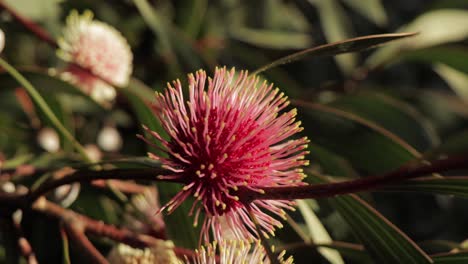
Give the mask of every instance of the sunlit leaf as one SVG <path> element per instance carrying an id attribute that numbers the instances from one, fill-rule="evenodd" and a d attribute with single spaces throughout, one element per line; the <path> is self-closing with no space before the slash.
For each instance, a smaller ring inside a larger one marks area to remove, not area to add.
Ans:
<path id="1" fill-rule="evenodd" d="M 312 209 L 308 204 L 307 201 L 301 200 L 297 200 L 297 205 L 303 216 L 305 222 L 307 226 L 310 239 L 311 240 L 306 242 L 312 242 L 316 244 L 328 243 L 332 242 L 332 239 L 323 225 Z M 317 249 L 330 263 L 337 264 L 344 263 L 338 251 L 332 249 L 322 248 Z"/>
<path id="2" fill-rule="evenodd" d="M 468 74 L 455 69 L 451 67 L 444 64 L 438 63 L 433 66 L 434 70 L 438 73 L 461 98 L 467 102 L 468 102 Z"/>
<path id="3" fill-rule="evenodd" d="M 402 32 L 419 32 L 419 34 L 413 38 L 409 38 L 403 41 L 386 46 L 379 49 L 367 59 L 366 63 L 369 67 L 373 68 L 385 62 L 397 59 L 399 54 L 403 51 L 424 48 L 450 42 L 460 41 L 468 37 L 468 29 L 466 21 L 468 21 L 468 11 L 453 9 L 441 9 L 427 12 L 418 17 L 412 22 L 402 27 L 397 31 Z"/>
<path id="4" fill-rule="evenodd" d="M 351 21 L 342 7 L 336 0 L 318 0 L 314 1 L 308 1 L 317 7 L 322 28 L 325 36 L 328 42 L 335 42 L 344 40 L 353 37 L 354 33 L 353 33 Z M 357 61 L 357 54 L 345 54 L 334 57 L 336 60 L 340 68 L 344 73 L 349 74 L 355 68 Z"/>

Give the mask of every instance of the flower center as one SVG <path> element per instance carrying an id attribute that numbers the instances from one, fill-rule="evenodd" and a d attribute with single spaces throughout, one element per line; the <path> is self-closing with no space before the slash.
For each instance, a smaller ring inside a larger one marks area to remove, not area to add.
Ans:
<path id="1" fill-rule="evenodd" d="M 191 129 L 194 134 L 179 137 L 182 142 L 189 143 L 193 153 L 187 154 L 182 157 L 190 163 L 180 164 L 184 169 L 188 182 L 196 183 L 192 188 L 195 197 L 202 201 L 207 212 L 213 215 L 221 215 L 242 205 L 235 194 L 238 186 L 249 185 L 256 185 L 268 172 L 271 161 L 269 146 L 265 143 L 267 132 L 259 127 L 258 123 L 252 119 L 246 118 L 237 110 L 227 113 L 220 112 L 217 108 L 212 108 L 206 120 L 204 112 L 199 115 L 203 117 L 194 122 L 190 120 Z M 185 153 L 180 144 L 173 144 L 174 149 L 174 153 Z"/>

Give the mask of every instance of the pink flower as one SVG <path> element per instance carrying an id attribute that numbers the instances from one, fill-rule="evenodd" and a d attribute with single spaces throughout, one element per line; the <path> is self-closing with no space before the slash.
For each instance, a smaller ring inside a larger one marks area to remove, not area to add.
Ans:
<path id="1" fill-rule="evenodd" d="M 156 132 L 145 129 L 161 142 L 168 157 L 163 157 L 150 153 L 150 157 L 161 161 L 172 174 L 159 177 L 180 181 L 186 184 L 180 192 L 160 210 L 171 212 L 176 208 L 189 196 L 194 196 L 196 200 L 190 213 L 195 213 L 195 226 L 201 210 L 206 214 L 202 228 L 202 236 L 206 242 L 210 241 L 210 230 L 217 241 L 226 236 L 236 239 L 256 240 L 259 236 L 249 212 L 254 214 L 264 235 L 274 235 L 275 228 L 283 225 L 274 216 L 285 217 L 284 209 L 293 209 L 293 201 L 273 200 L 257 200 L 245 205 L 237 195 L 240 186 L 262 193 L 264 187 L 301 185 L 304 175 L 299 167 L 308 163 L 305 159 L 307 138 L 287 139 L 301 130 L 300 123 L 295 121 L 296 109 L 283 112 L 289 103 L 286 97 L 271 85 L 264 82 L 259 85 L 259 79 L 242 70 L 236 78 L 234 69 L 228 72 L 225 68 L 216 69 L 214 79 L 206 78 L 206 72 L 200 71 L 189 75 L 189 99 L 185 101 L 180 81 L 173 82 L 173 87 L 169 84 L 164 94 L 157 92 L 156 103 L 160 109 L 157 115 L 170 138 L 168 142 Z"/>
<path id="2" fill-rule="evenodd" d="M 100 21 L 93 20 L 93 15 L 91 11 L 86 11 L 80 16 L 76 10 L 73 10 L 68 17 L 66 26 L 63 31 L 63 36 L 59 41 L 59 46 L 58 55 L 63 59 L 71 63 L 65 71 L 69 75 L 66 77 L 82 88 L 85 92 L 103 97 L 109 97 L 111 93 L 109 87 L 113 89 L 108 83 L 117 86 L 123 86 L 127 85 L 132 71 L 132 60 L 133 56 L 130 48 L 124 37 L 114 28 Z M 98 88 L 100 91 L 93 91 Z"/>

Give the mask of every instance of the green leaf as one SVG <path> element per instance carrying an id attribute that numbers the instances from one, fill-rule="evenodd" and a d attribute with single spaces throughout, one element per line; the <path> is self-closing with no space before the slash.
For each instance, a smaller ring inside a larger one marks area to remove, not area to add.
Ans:
<path id="1" fill-rule="evenodd" d="M 415 180 L 411 180 L 405 181 L 400 184 L 397 184 L 386 186 L 382 189 L 385 191 L 408 192 L 421 192 L 435 194 L 435 193 L 440 194 L 452 195 L 464 198 L 468 198 L 468 177 L 451 177 L 437 178 L 423 178 Z"/>
<path id="2" fill-rule="evenodd" d="M 179 76 L 182 71 L 178 61 L 177 57 L 172 48 L 169 36 L 168 30 L 170 30 L 169 25 L 161 15 L 149 4 L 147 0 L 133 0 L 134 3 L 144 20 L 149 27 L 158 38 L 158 48 L 159 54 L 167 59 L 167 64 L 169 68 L 171 73 L 175 76 Z"/>
<path id="3" fill-rule="evenodd" d="M 199 230 L 193 227 L 193 216 L 187 216 L 193 202 L 191 199 L 187 199 L 184 203 L 170 214 L 164 216 L 166 228 L 170 238 L 178 246 L 190 248 L 198 248 L 198 238 Z M 165 134 L 160 123 L 155 116 L 152 110 L 149 106 L 148 97 L 139 97 L 143 94 L 142 90 L 136 93 L 132 90 L 132 87 L 144 87 L 140 82 L 140 86 L 131 85 L 135 82 L 131 82 L 129 88 L 122 89 L 122 93 L 128 100 L 132 109 L 135 113 L 139 122 L 145 125 L 150 129 L 159 133 L 164 137 Z M 161 204 L 165 204 L 183 188 L 179 184 L 167 183 L 162 182 L 157 184 L 158 190 L 160 197 Z M 152 152 L 157 150 L 149 148 Z M 151 139 L 151 137 L 146 138 Z"/>
<path id="4" fill-rule="evenodd" d="M 32 84 L 19 72 L 13 67 L 4 60 L 0 58 L 0 66 L 4 68 L 7 73 L 12 77 L 22 86 L 23 86 L 31 97 L 33 101 L 43 113 L 62 137 L 66 139 L 78 152 L 86 161 L 90 162 L 91 160 L 88 155 L 84 148 L 63 125 L 49 106 L 44 98 Z"/>
<path id="5" fill-rule="evenodd" d="M 437 46 L 439 47 L 434 47 L 409 51 L 402 54 L 402 59 L 405 60 L 416 61 L 430 63 L 441 63 L 451 67 L 468 75 L 468 49 L 460 47 L 454 46 Z"/>
<path id="6" fill-rule="evenodd" d="M 190 1 L 184 1 L 182 10 L 183 14 L 181 15 L 182 23 L 181 27 L 187 35 L 194 39 L 196 39 L 205 18 L 205 14 L 207 10 L 208 4 L 208 0 L 192 0 Z"/>
<path id="7" fill-rule="evenodd" d="M 392 34 L 388 34 L 372 35 L 354 38 L 338 42 L 323 45 L 304 50 L 287 56 L 274 61 L 254 71 L 253 74 L 258 74 L 269 69 L 277 66 L 312 57 L 323 56 L 331 56 L 345 53 L 361 51 L 378 46 L 387 42 L 415 35 L 415 33 L 394 33 Z"/>
<path id="8" fill-rule="evenodd" d="M 377 263 L 432 263 L 431 259 L 411 240 L 401 231 L 383 216 L 368 204 L 355 195 L 344 195 L 329 199 L 330 203 L 343 217 L 347 222 L 355 234 L 362 242 Z M 328 182 L 324 179 L 310 174 L 306 179 L 311 184 L 324 183 Z"/>
<path id="9" fill-rule="evenodd" d="M 439 154 L 458 154 L 467 153 L 468 151 L 468 130 L 464 130 L 456 132 L 456 134 L 450 136 L 436 148 L 430 151 L 429 153 L 431 156 Z"/>
<path id="10" fill-rule="evenodd" d="M 309 156 L 311 161 L 319 164 L 323 172 L 330 175 L 354 178 L 358 177 L 358 175 L 351 165 L 347 160 L 340 156 L 320 146 L 313 143 L 309 143 L 309 150 L 311 150 Z"/>
<path id="11" fill-rule="evenodd" d="M 52 75 L 41 69 L 25 69 L 19 71 L 21 75 L 34 85 L 34 86 L 41 94 L 54 95 L 66 95 L 77 96 L 87 102 L 88 107 L 91 107 L 91 111 L 104 111 L 106 110 L 89 96 L 83 92 L 77 87 L 73 85 L 68 82 L 62 80 L 57 76 Z M 18 82 L 12 76 L 5 72 L 1 72 L 0 75 L 0 83 L 2 83 L 2 87 L 11 89 L 15 88 L 19 86 Z"/>
<path id="12" fill-rule="evenodd" d="M 384 7 L 381 0 L 344 0 L 349 6 L 357 12 L 361 14 L 374 23 L 379 26 L 385 26 L 388 22 Z"/>
<path id="13" fill-rule="evenodd" d="M 307 226 L 309 232 L 310 241 L 305 242 L 312 242 L 316 244 L 328 243 L 332 242 L 332 239 L 323 225 L 320 220 L 309 205 L 306 200 L 297 200 L 296 202 L 299 209 L 303 216 L 305 222 Z M 339 264 L 344 262 L 338 251 L 332 249 L 324 248 L 319 248 L 318 251 L 322 255 L 333 264 Z"/>
<path id="14" fill-rule="evenodd" d="M 416 109 L 402 101 L 381 94 L 369 92 L 364 92 L 357 95 L 343 96 L 328 104 L 338 109 L 353 113 L 367 120 L 374 122 L 383 128 L 389 131 L 399 137 L 410 145 L 421 151 L 429 149 L 440 142 L 434 128 Z"/>
<path id="15" fill-rule="evenodd" d="M 370 121 L 350 113 L 328 106 L 295 101 L 297 105 L 301 106 L 298 112 L 302 115 L 300 118 L 303 122 L 306 133 L 311 141 L 349 160 L 354 167 L 373 174 L 383 173 L 397 168 L 408 162 L 421 157 L 420 153 L 396 135 Z"/>
<path id="16" fill-rule="evenodd" d="M 468 74 L 465 73 L 443 64 L 438 63 L 433 66 L 434 70 L 440 75 L 455 92 L 462 99 L 468 103 Z"/>
<path id="17" fill-rule="evenodd" d="M 468 252 L 464 251 L 466 252 L 451 253 L 433 257 L 434 263 L 437 264 L 463 264 L 468 263 Z"/>
<path id="18" fill-rule="evenodd" d="M 312 44 L 312 38 L 307 34 L 294 32 L 273 30 L 257 29 L 250 28 L 238 26 L 234 26 L 229 30 L 232 37 L 238 40 L 257 46 L 265 48 L 278 49 L 302 49 L 308 47 Z"/>
<path id="19" fill-rule="evenodd" d="M 368 67 L 373 68 L 384 63 L 398 59 L 402 51 L 419 49 L 446 43 L 460 41 L 468 37 L 468 28 L 465 23 L 468 19 L 468 11 L 455 9 L 442 9 L 440 10 L 431 11 L 423 14 L 410 23 L 400 28 L 397 32 L 419 32 L 419 34 L 413 38 L 410 38 L 400 42 L 389 45 L 378 50 L 367 59 L 366 64 Z"/>
<path id="20" fill-rule="evenodd" d="M 323 0 L 321 1 L 308 1 L 317 7 L 321 24 L 323 28 L 323 32 L 328 42 L 335 42 L 350 38 L 354 35 L 351 21 L 340 4 L 335 0 Z M 344 55 L 336 56 L 335 58 L 341 70 L 346 74 L 350 74 L 357 64 L 357 54 L 346 54 Z"/>

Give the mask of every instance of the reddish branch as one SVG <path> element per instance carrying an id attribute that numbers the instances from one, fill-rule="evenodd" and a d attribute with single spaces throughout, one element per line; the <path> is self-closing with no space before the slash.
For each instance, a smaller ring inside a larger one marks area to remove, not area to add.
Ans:
<path id="1" fill-rule="evenodd" d="M 71 223 L 65 225 L 66 232 L 71 239 L 74 243 L 88 259 L 90 263 L 103 264 L 110 264 L 107 260 L 94 246 L 89 240 L 84 233 L 80 228 L 75 226 Z"/>
<path id="2" fill-rule="evenodd" d="M 67 226 L 67 232 L 74 240 L 79 239 L 81 244 L 85 246 L 87 242 L 83 240 L 86 236 L 77 235 L 77 232 L 93 235 L 99 237 L 105 237 L 118 242 L 123 243 L 135 248 L 143 248 L 152 247 L 155 243 L 155 238 L 146 235 L 138 234 L 126 228 L 119 228 L 88 217 L 67 209 L 61 207 L 43 198 L 41 198 L 34 204 L 32 209 L 51 217 L 62 220 Z M 193 250 L 175 247 L 174 251 L 178 257 L 188 256 L 189 257 L 195 254 Z M 71 225 L 72 229 L 70 231 L 69 229 Z M 96 255 L 94 258 L 98 258 Z"/>
<path id="3" fill-rule="evenodd" d="M 300 199 L 310 199 L 330 197 L 342 194 L 346 194 L 372 190 L 378 188 L 383 187 L 387 184 L 440 172 L 459 169 L 468 169 L 468 157 L 453 157 L 441 160 L 434 161 L 430 164 L 416 165 L 410 165 L 404 166 L 396 170 L 380 176 L 371 176 L 355 180 L 335 183 L 330 183 L 292 187 L 272 187 L 262 188 L 265 193 L 258 193 L 244 188 L 239 195 L 244 202 L 249 202 L 257 199 L 274 200 L 283 199 L 287 200 Z"/>
<path id="4" fill-rule="evenodd" d="M 7 5 L 6 6 L 5 1 L 0 1 L 0 9 L 3 9 L 9 13 L 16 20 L 40 39 L 55 48 L 59 47 L 58 46 L 56 42 L 50 35 L 50 34 L 35 23 L 28 19 L 22 16 L 14 10 Z"/>

